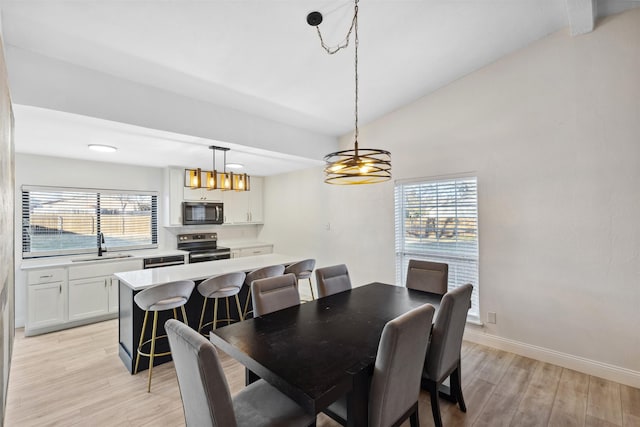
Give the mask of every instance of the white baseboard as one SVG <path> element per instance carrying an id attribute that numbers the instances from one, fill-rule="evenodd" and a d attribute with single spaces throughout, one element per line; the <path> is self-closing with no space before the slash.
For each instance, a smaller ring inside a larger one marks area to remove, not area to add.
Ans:
<path id="1" fill-rule="evenodd" d="M 529 344 L 484 333 L 466 328 L 464 335 L 464 339 L 471 342 L 495 348 L 563 367 L 637 388 L 640 388 L 640 372 L 584 358 Z"/>

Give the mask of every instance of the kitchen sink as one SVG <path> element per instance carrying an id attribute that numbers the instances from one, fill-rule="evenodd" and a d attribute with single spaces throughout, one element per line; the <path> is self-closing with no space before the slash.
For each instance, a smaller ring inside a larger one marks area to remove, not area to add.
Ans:
<path id="1" fill-rule="evenodd" d="M 133 257 L 133 255 L 129 254 L 118 253 L 114 253 L 112 254 L 105 254 L 101 256 L 94 256 L 82 258 L 72 259 L 72 262 L 81 262 L 94 261 L 109 260 L 127 258 Z"/>

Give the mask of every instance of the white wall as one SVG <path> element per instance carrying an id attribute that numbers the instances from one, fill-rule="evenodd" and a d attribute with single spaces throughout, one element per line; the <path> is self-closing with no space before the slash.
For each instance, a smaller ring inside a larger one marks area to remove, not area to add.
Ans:
<path id="1" fill-rule="evenodd" d="M 480 229 L 480 309 L 483 320 L 489 310 L 497 313 L 497 325 L 486 324 L 483 330 L 468 328 L 477 338 L 486 333 L 488 343 L 510 343 L 512 349 L 528 349 L 534 355 L 640 387 L 640 159 L 640 9 L 600 21 L 595 32 L 571 39 L 564 30 L 545 38 L 422 99 L 361 128 L 360 146 L 387 149 L 392 152 L 394 180 L 471 172 L 478 176 Z M 266 179 L 266 224 L 260 236 L 275 242 L 279 251 L 294 253 L 299 250 L 315 255 L 324 264 L 347 262 L 355 283 L 394 280 L 393 182 L 370 186 L 334 187 L 320 183 L 319 169 Z M 293 210 L 304 220 L 293 226 L 279 217 L 290 216 Z M 331 232 L 320 231 L 325 223 L 331 223 Z M 292 227 L 296 233 L 295 241 L 286 234 Z M 351 145 L 351 139 L 344 137 L 341 145 Z"/>

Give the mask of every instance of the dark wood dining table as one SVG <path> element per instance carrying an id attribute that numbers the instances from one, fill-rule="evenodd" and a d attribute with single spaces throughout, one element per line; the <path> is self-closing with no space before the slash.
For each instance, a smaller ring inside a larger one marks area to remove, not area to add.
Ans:
<path id="1" fill-rule="evenodd" d="M 317 414 L 343 395 L 347 395 L 348 426 L 366 426 L 368 422 L 368 384 L 382 331 L 387 322 L 404 313 L 423 304 L 430 303 L 437 309 L 443 296 L 380 283 L 372 283 L 270 314 L 223 327 L 211 332 L 210 338 L 214 345 L 247 367 L 248 383 L 251 376 L 259 377 L 265 380 L 302 406 L 307 412 Z"/>

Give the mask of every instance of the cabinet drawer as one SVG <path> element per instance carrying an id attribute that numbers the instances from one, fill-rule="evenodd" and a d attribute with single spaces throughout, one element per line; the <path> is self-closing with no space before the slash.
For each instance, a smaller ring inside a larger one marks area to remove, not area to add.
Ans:
<path id="1" fill-rule="evenodd" d="M 70 280 L 104 276 L 109 276 L 117 272 L 140 270 L 142 269 L 142 260 L 140 259 L 114 262 L 105 261 L 98 263 L 88 264 L 80 266 L 75 266 L 69 267 L 69 278 Z"/>
<path id="2" fill-rule="evenodd" d="M 267 246 L 263 246 L 247 248 L 244 248 L 240 250 L 240 255 L 241 257 L 261 255 L 264 254 L 268 254 L 272 253 L 273 248 L 272 244 Z"/>
<path id="3" fill-rule="evenodd" d="M 28 272 L 28 285 L 41 284 L 55 282 L 60 282 L 65 280 L 65 268 L 57 268 L 59 269 L 36 270 Z"/>

